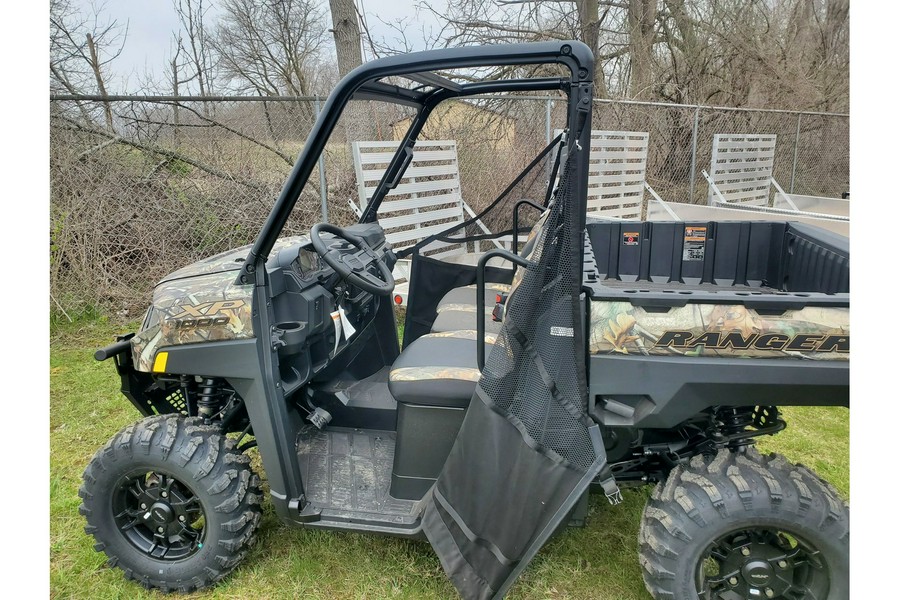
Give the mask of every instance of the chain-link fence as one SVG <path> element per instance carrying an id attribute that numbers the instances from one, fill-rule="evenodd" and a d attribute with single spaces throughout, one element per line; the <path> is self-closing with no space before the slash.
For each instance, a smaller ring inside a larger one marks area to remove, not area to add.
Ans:
<path id="1" fill-rule="evenodd" d="M 280 191 L 324 101 L 318 98 L 197 97 L 53 97 L 50 102 L 51 242 L 51 305 L 69 315 L 92 309 L 136 318 L 148 301 L 152 285 L 167 273 L 192 261 L 253 242 Z M 700 172 L 708 168 L 714 133 L 777 133 L 774 176 L 788 192 L 836 197 L 849 189 L 849 120 L 847 115 L 604 101 L 595 104 L 593 128 L 650 132 L 647 180 L 666 201 L 706 203 L 707 185 Z M 476 211 L 493 200 L 565 122 L 565 102 L 563 97 L 495 96 L 461 102 L 433 115 L 422 137 L 457 140 L 463 200 Z M 318 220 L 347 224 L 357 219 L 347 200 L 360 201 L 349 141 L 359 139 L 398 140 L 408 125 L 412 109 L 367 101 L 342 119 L 295 209 L 284 235 L 304 233 Z"/>

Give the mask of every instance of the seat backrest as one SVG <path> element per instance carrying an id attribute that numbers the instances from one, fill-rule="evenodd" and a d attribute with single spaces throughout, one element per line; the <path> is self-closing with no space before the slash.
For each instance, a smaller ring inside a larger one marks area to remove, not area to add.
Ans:
<path id="1" fill-rule="evenodd" d="M 587 214 L 598 217 L 611 217 L 621 219 L 641 219 L 644 198 L 649 133 L 645 132 L 592 130 L 587 198 Z M 562 131 L 556 130 L 555 136 Z"/>
<path id="2" fill-rule="evenodd" d="M 773 172 L 776 141 L 777 136 L 773 134 L 716 134 L 713 139 L 712 154 L 709 176 L 715 184 L 725 201 L 735 204 L 746 204 L 752 206 L 768 206 Z M 713 205 L 721 203 L 710 185 L 708 193 L 708 204 Z"/>
<path id="3" fill-rule="evenodd" d="M 385 231 L 387 240 L 397 250 L 411 246 L 431 235 L 444 230 L 466 218 L 461 192 L 456 140 L 429 141 L 420 139 L 415 145 L 413 159 L 397 186 L 389 192 L 379 207 L 379 222 Z M 359 198 L 359 210 L 363 209 L 369 201 L 399 145 L 398 141 L 356 141 L 352 146 Z M 465 253 L 465 245 L 434 241 L 421 250 L 431 256 L 442 257 Z"/>

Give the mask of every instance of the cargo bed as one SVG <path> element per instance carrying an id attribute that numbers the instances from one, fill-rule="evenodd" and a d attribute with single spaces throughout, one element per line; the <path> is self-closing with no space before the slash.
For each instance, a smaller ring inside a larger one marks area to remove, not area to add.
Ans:
<path id="1" fill-rule="evenodd" d="M 814 226 L 781 222 L 589 222 L 584 288 L 588 297 L 591 407 L 593 415 L 609 426 L 670 427 L 712 403 L 731 406 L 754 405 L 849 405 L 849 249 L 847 239 Z"/>

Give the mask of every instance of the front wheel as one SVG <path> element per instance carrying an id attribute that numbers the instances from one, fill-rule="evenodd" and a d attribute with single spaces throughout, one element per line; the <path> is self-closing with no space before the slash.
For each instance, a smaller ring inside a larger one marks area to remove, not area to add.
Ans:
<path id="1" fill-rule="evenodd" d="M 679 466 L 655 490 L 645 507 L 639 536 L 641 564 L 646 587 L 655 600 L 738 600 L 742 599 L 839 600 L 849 598 L 849 511 L 833 488 L 804 467 L 789 463 L 784 457 L 773 454 L 763 458 L 753 447 L 739 453 L 723 450 L 714 457 L 697 456 L 686 466 Z"/>
<path id="2" fill-rule="evenodd" d="M 84 500 L 79 512 L 87 519 L 86 532 L 95 538 L 94 549 L 107 553 L 109 565 L 120 568 L 127 578 L 136 580 L 145 587 L 171 591 L 188 592 L 206 587 L 220 580 L 240 562 L 253 542 L 261 514 L 259 480 L 250 467 L 249 457 L 237 451 L 233 440 L 226 438 L 218 428 L 206 425 L 199 419 L 162 415 L 147 418 L 122 430 L 95 454 L 84 473 L 79 495 Z"/>

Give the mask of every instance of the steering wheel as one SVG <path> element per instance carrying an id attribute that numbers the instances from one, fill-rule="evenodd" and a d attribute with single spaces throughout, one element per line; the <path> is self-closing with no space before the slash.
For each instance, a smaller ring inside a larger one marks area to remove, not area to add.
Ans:
<path id="1" fill-rule="evenodd" d="M 310 237 L 313 247 L 327 265 L 333 269 L 339 276 L 358 288 L 378 296 L 389 296 L 395 288 L 395 282 L 391 271 L 364 239 L 341 228 L 327 223 L 318 223 L 311 228 Z M 327 243 L 321 237 L 320 233 L 328 233 L 338 238 Z M 377 266 L 380 277 L 368 270 L 373 266 Z M 340 240 L 346 244 L 338 243 Z"/>

